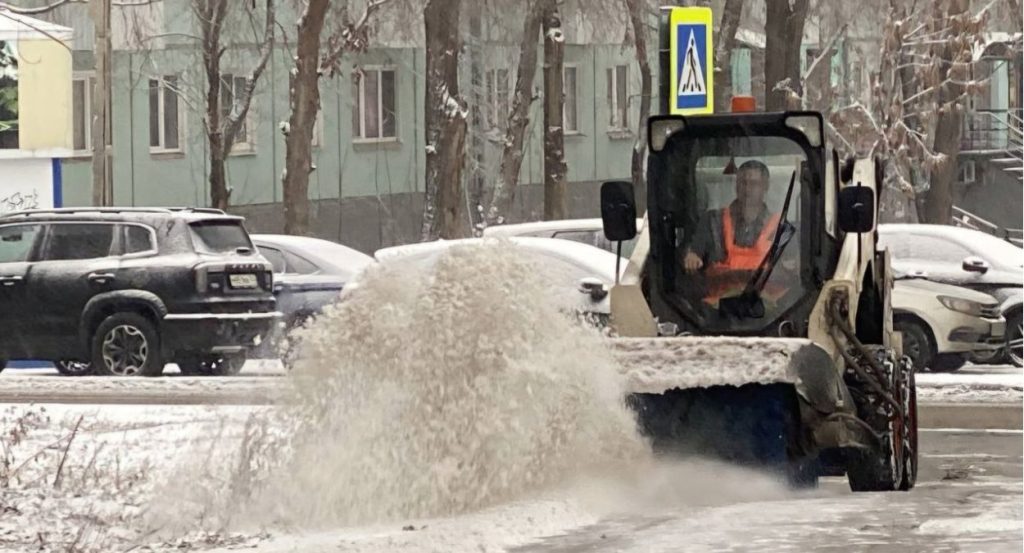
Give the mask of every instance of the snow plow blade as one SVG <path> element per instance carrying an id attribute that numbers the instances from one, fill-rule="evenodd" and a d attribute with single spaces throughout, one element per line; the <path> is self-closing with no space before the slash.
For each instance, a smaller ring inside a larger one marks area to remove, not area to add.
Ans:
<path id="1" fill-rule="evenodd" d="M 705 456 L 778 470 L 794 485 L 814 483 L 818 477 L 817 458 L 820 450 L 864 441 L 861 428 L 848 424 L 846 415 L 854 415 L 852 398 L 828 354 L 808 339 L 712 337 L 680 337 L 672 338 L 613 338 L 613 350 L 625 381 L 628 405 L 636 411 L 639 425 L 658 453 Z"/>

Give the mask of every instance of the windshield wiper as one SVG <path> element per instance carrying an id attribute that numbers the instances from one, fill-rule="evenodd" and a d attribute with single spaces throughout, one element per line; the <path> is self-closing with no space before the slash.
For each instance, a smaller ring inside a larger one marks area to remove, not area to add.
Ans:
<path id="1" fill-rule="evenodd" d="M 797 172 L 793 170 L 780 216 L 770 248 L 742 292 L 737 296 L 721 298 L 718 306 L 721 312 L 748 318 L 760 318 L 764 316 L 764 306 L 760 295 L 771 275 L 773 269 L 785 248 L 796 233 L 795 228 L 788 220 L 788 211 L 795 185 Z"/>

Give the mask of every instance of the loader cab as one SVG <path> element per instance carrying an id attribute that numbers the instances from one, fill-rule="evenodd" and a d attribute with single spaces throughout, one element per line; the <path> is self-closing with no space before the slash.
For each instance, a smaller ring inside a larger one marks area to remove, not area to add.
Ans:
<path id="1" fill-rule="evenodd" d="M 813 112 L 789 112 L 651 117 L 648 127 L 649 152 L 647 177 L 650 250 L 642 275 L 642 288 L 652 313 L 662 323 L 673 323 L 681 332 L 702 335 L 807 336 L 807 319 L 824 283 L 824 275 L 832 274 L 838 254 L 836 231 L 826 227 L 826 219 L 834 219 L 834 209 L 826 215 L 826 197 L 835 202 L 835 190 L 826 194 L 826 184 L 833 187 L 835 179 L 825 177 L 834 164 L 827 162 L 821 115 Z"/>

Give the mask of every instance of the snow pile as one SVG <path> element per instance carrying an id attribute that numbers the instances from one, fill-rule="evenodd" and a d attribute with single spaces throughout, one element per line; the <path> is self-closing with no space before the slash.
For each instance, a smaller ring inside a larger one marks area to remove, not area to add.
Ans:
<path id="1" fill-rule="evenodd" d="M 258 481 L 244 518 L 252 523 L 322 527 L 455 514 L 502 503 L 595 469 L 623 466 L 648 454 L 631 413 L 626 409 L 614 359 L 598 332 L 581 326 L 554 307 L 543 265 L 505 242 L 452 248 L 428 267 L 396 260 L 372 267 L 344 299 L 298 333 L 300 358 L 292 372 L 296 401 L 282 413 L 293 429 L 292 440 L 264 481 Z"/>
<path id="2" fill-rule="evenodd" d="M 790 360 L 799 351 L 811 345 L 807 339 L 781 339 L 775 338 L 759 339 L 724 337 L 681 337 L 677 338 L 620 338 L 612 341 L 621 372 L 626 380 L 626 390 L 637 393 L 658 393 L 675 388 L 709 387 L 719 385 L 738 386 L 749 383 L 767 384 L 780 382 L 787 383 L 795 382 L 796 376 L 790 369 Z"/>

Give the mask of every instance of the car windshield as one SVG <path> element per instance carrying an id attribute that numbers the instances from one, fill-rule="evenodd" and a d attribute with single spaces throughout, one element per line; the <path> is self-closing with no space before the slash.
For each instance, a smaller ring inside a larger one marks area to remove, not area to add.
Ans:
<path id="1" fill-rule="evenodd" d="M 761 329 L 779 317 L 806 294 L 799 279 L 802 253 L 800 190 L 808 180 L 805 150 L 796 142 L 780 136 L 684 137 L 673 137 L 652 166 L 652 179 L 667 181 L 653 186 L 662 193 L 655 199 L 662 218 L 672 226 L 658 236 L 673 259 L 662 265 L 661 284 L 668 299 L 684 317 L 704 330 L 725 332 Z M 792 191 L 785 217 L 783 212 L 792 181 Z M 734 301 L 742 295 L 745 299 L 741 310 Z M 767 259 L 774 246 L 774 259 Z M 782 230 L 775 246 L 777 229 Z"/>
<path id="2" fill-rule="evenodd" d="M 254 250 L 253 245 L 243 225 L 238 221 L 206 221 L 198 223 L 193 223 L 189 226 L 195 249 L 205 253 L 226 253 L 233 252 L 243 249 Z"/>

